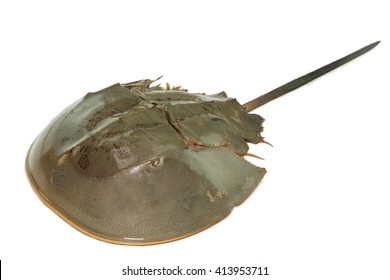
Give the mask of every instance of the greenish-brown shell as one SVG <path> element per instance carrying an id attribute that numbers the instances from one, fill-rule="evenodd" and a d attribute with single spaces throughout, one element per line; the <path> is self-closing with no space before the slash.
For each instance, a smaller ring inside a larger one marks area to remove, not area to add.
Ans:
<path id="1" fill-rule="evenodd" d="M 177 89 L 169 90 L 150 86 L 152 79 L 125 84 L 116 84 L 97 92 L 90 93 L 70 106 L 57 116 L 37 138 L 31 147 L 27 159 L 27 172 L 37 195 L 56 213 L 79 230 L 98 239 L 114 243 L 137 245 L 166 242 L 188 236 L 215 224 L 229 214 L 232 208 L 245 200 L 252 192 L 265 174 L 265 169 L 249 164 L 242 156 L 248 152 L 247 142 L 257 143 L 262 141 L 261 133 L 263 118 L 254 114 L 247 114 L 241 105 L 234 99 L 228 98 L 224 92 L 213 95 L 196 94 Z"/>

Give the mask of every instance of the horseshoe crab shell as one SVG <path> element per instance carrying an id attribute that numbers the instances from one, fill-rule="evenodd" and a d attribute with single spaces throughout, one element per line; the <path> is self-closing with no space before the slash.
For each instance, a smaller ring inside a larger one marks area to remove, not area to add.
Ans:
<path id="1" fill-rule="evenodd" d="M 263 141 L 261 135 L 263 119 L 258 115 L 246 113 L 243 107 L 234 99 L 228 98 L 224 92 L 213 95 L 194 94 L 177 88 L 165 90 L 158 86 L 150 87 L 152 80 L 142 80 L 126 84 L 115 84 L 97 92 L 90 93 L 67 108 L 54 119 L 35 140 L 29 151 L 26 162 L 27 173 L 34 190 L 43 202 L 64 220 L 80 231 L 97 239 L 118 244 L 142 245 L 166 242 L 189 236 L 213 225 L 228 215 L 233 207 L 243 202 L 254 190 L 265 174 L 265 169 L 254 166 L 242 158 L 248 151 L 247 142 L 258 143 Z"/>
<path id="2" fill-rule="evenodd" d="M 82 99 L 74 103 L 57 116 L 37 138 L 30 148 L 26 162 L 27 173 L 34 189 L 43 202 L 67 222 L 84 233 L 101 240 L 118 244 L 143 245 L 166 242 L 186 237 L 211 226 L 227 216 L 235 206 L 243 202 L 254 190 L 265 174 L 265 169 L 254 166 L 242 158 L 248 151 L 247 142 L 257 143 L 264 142 L 261 136 L 263 118 L 249 112 L 321 76 L 369 51 L 378 45 L 378 41 L 277 88 L 246 103 L 242 106 L 234 99 L 228 98 L 224 92 L 213 95 L 195 94 L 176 88 L 149 87 L 154 80 L 142 80 L 126 84 L 116 84 L 97 92 L 89 93 Z"/>

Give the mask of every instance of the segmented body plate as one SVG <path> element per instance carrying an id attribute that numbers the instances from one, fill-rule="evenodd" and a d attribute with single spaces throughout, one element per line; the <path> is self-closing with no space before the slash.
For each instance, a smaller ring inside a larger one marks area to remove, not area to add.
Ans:
<path id="1" fill-rule="evenodd" d="M 266 170 L 254 166 L 243 159 L 248 150 L 247 142 L 257 143 L 262 141 L 261 133 L 263 120 L 259 115 L 247 114 L 238 102 L 222 93 L 211 95 L 188 93 L 183 90 L 164 90 L 159 87 L 150 87 L 151 80 L 142 80 L 124 85 L 116 84 L 100 91 L 87 94 L 84 98 L 73 104 L 56 117 L 38 137 L 31 147 L 27 160 L 27 170 L 35 190 L 43 201 L 66 221 L 80 230 L 98 239 L 121 244 L 153 244 L 177 239 L 193 234 L 214 224 L 229 214 L 232 208 L 246 199 L 264 176 Z"/>

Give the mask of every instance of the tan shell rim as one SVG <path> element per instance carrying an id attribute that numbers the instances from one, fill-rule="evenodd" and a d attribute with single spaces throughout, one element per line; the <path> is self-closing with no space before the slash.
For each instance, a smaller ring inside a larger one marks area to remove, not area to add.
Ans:
<path id="1" fill-rule="evenodd" d="M 119 245 L 142 246 L 159 244 L 166 243 L 174 241 L 185 238 L 200 232 L 216 224 L 227 217 L 231 212 L 233 208 L 224 216 L 220 219 L 215 222 L 208 225 L 195 231 L 179 236 L 169 239 L 163 240 L 159 240 L 141 243 L 124 240 L 111 239 L 97 234 L 87 229 L 76 223 L 70 218 L 63 213 L 54 206 L 50 201 L 40 190 L 34 179 L 28 166 L 28 161 L 30 150 L 26 158 L 25 166 L 25 170 L 30 184 L 35 193 L 44 204 L 62 219 L 74 228 L 86 235 L 101 241 Z"/>

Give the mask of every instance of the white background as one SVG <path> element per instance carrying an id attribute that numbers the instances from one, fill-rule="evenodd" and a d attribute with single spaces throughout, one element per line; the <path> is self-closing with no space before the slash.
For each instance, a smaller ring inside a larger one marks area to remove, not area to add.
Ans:
<path id="1" fill-rule="evenodd" d="M 388 28 L 390 23 L 386 1 L 68 1 L 0 1 L 0 69 L 1 117 L 0 258 L 2 262 L 4 279 L 127 279 L 120 274 L 125 266 L 204 268 L 213 270 L 220 266 L 267 266 L 270 274 L 266 279 L 390 279 L 390 190 L 389 167 L 390 154 L 389 109 L 390 38 Z M 167 244 L 143 247 L 118 246 L 98 241 L 82 234 L 64 222 L 41 203 L 30 187 L 24 172 L 24 161 L 29 145 L 50 120 L 66 106 L 90 91 L 95 91 L 115 83 L 164 76 L 163 82 L 184 86 L 194 92 L 216 93 L 223 90 L 243 103 L 269 90 L 377 40 L 383 40 L 379 46 L 364 56 L 300 89 L 255 111 L 266 118 L 264 135 L 274 148 L 264 145 L 252 146 L 250 151 L 266 158 L 255 163 L 267 168 L 268 174 L 253 195 L 227 218 L 215 226 L 189 238 Z M 179 279 L 225 279 L 214 275 L 203 277 L 183 277 Z M 246 276 L 241 279 L 259 279 L 254 276 Z"/>

